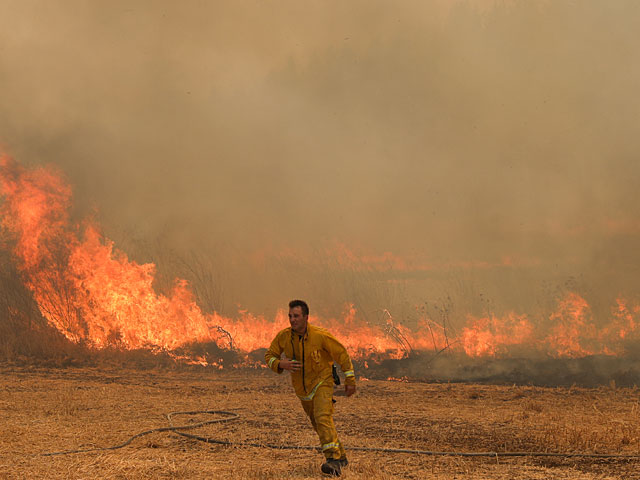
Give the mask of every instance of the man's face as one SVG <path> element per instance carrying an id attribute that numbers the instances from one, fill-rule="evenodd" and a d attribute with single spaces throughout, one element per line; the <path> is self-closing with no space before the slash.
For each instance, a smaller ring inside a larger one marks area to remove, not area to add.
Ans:
<path id="1" fill-rule="evenodd" d="M 291 325 L 292 331 L 298 334 L 304 334 L 306 331 L 308 319 L 308 315 L 304 315 L 302 311 L 302 307 L 298 306 L 289 309 L 289 320 Z"/>

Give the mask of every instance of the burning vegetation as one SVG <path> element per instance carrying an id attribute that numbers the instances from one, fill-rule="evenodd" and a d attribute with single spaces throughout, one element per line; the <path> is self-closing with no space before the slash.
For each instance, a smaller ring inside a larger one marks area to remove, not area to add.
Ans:
<path id="1" fill-rule="evenodd" d="M 71 221 L 72 192 L 61 173 L 50 167 L 26 168 L 5 155 L 0 158 L 0 179 L 4 297 L 1 326 L 7 331 L 6 356 L 10 357 L 20 350 L 14 347 L 28 337 L 15 332 L 39 332 L 43 342 L 61 349 L 83 348 L 95 352 L 145 351 L 170 358 L 177 362 L 221 368 L 225 366 L 256 366 L 261 364 L 261 351 L 287 322 L 285 310 L 281 310 L 272 318 L 242 310 L 233 318 L 213 311 L 203 311 L 188 281 L 176 278 L 169 292 L 159 294 L 154 287 L 156 267 L 153 263 L 139 264 L 132 260 L 102 233 L 98 223 L 88 218 L 79 223 Z M 340 318 L 311 317 L 311 322 L 328 328 L 340 338 L 359 365 L 361 375 L 375 376 L 377 371 L 394 376 L 410 375 L 415 378 L 439 378 L 461 378 L 479 365 L 490 365 L 504 374 L 506 365 L 523 358 L 563 365 L 596 356 L 611 360 L 632 357 L 633 345 L 637 344 L 640 304 L 624 298 L 614 299 L 608 318 L 596 318 L 585 298 L 576 292 L 566 292 L 549 316 L 539 318 L 516 312 L 480 316 L 466 315 L 465 324 L 457 325 L 448 317 L 446 307 L 440 310 L 416 309 L 416 321 L 406 322 L 385 309 L 375 322 L 362 318 L 354 304 L 347 304 Z M 615 360 L 615 368 L 626 373 L 628 382 L 635 382 L 635 371 Z M 519 381 L 531 380 L 526 368 L 520 371 Z M 457 374 L 451 371 L 452 362 L 459 367 Z"/>

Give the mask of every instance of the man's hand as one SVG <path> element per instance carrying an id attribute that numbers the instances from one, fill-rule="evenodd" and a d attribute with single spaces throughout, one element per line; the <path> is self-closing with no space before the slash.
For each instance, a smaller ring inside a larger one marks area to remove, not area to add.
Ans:
<path id="1" fill-rule="evenodd" d="M 345 394 L 348 398 L 356 392 L 356 386 L 354 385 L 345 385 Z"/>
<path id="2" fill-rule="evenodd" d="M 296 360 L 290 360 L 286 358 L 280 360 L 279 367 L 280 368 L 287 370 L 293 373 L 299 371 L 301 368 L 301 363 Z"/>

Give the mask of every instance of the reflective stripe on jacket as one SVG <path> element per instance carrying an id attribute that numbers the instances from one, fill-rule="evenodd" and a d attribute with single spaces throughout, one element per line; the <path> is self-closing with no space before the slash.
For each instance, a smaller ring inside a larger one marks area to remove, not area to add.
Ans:
<path id="1" fill-rule="evenodd" d="M 282 330 L 275 337 L 265 355 L 265 360 L 270 369 L 278 373 L 282 373 L 283 369 L 279 368 L 280 360 L 283 351 L 287 359 L 297 359 L 301 364 L 302 368 L 297 372 L 291 374 L 292 382 L 296 394 L 303 399 L 311 399 L 320 383 L 333 384 L 332 369 L 332 363 L 337 363 L 345 374 L 345 385 L 355 385 L 355 377 L 351 360 L 344 346 L 330 333 L 325 329 L 308 324 L 306 334 L 301 336 L 293 332 L 290 327 Z"/>

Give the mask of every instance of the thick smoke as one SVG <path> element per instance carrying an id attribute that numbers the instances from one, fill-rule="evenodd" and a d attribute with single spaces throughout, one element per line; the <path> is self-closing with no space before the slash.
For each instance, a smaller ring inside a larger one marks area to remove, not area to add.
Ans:
<path id="1" fill-rule="evenodd" d="M 576 290 L 587 297 L 595 313 L 606 315 L 616 294 L 637 295 L 640 222 L 637 181 L 640 172 L 638 122 L 640 4 L 636 1 L 366 2 L 150 2 L 18 1 L 0 4 L 0 137 L 5 149 L 24 164 L 55 163 L 66 173 L 74 188 L 76 216 L 98 215 L 106 234 L 139 261 L 156 261 L 169 277 L 212 269 L 210 302 L 221 311 L 234 311 L 236 303 L 267 314 L 291 297 L 304 297 L 319 308 L 342 309 L 349 300 L 371 316 L 382 307 L 393 307 L 397 318 L 420 302 L 452 303 L 460 314 L 507 309 L 546 314 L 561 291 Z M 335 250 L 354 252 L 356 260 L 345 268 Z M 387 252 L 402 260 L 401 268 L 391 260 L 370 263 Z"/>

